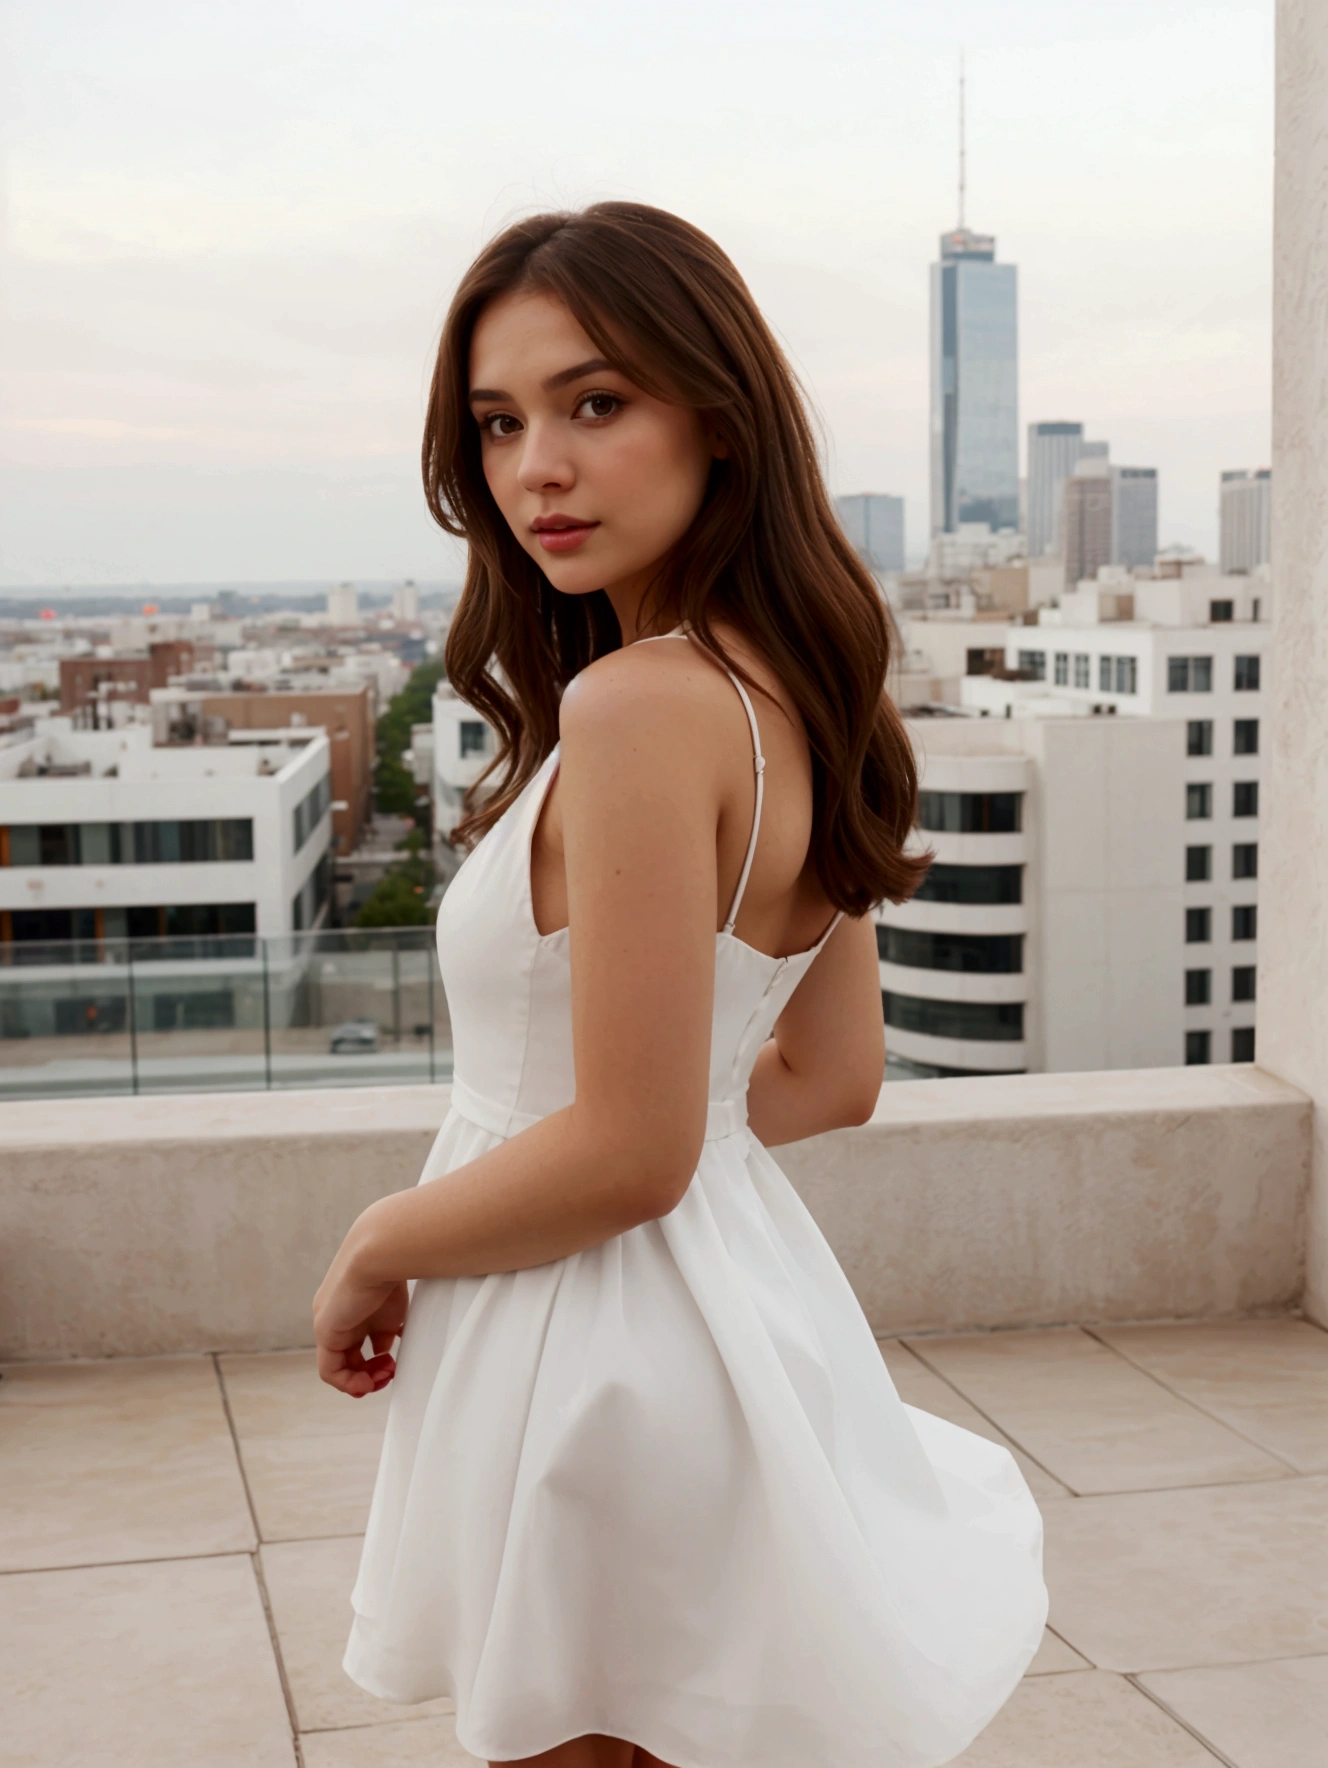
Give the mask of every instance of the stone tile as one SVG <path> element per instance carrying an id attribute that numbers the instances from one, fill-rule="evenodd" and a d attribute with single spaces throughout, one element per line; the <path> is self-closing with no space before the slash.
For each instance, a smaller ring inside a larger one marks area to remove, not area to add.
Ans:
<path id="1" fill-rule="evenodd" d="M 9 1366 L 0 1387 L 0 1570 L 21 1570 L 248 1550 L 254 1545 L 252 1524 L 213 1365 L 206 1357 Z"/>
<path id="2" fill-rule="evenodd" d="M 306 1768 L 416 1768 L 469 1768 L 477 1762 L 456 1740 L 453 1720 L 449 1718 L 431 1718 L 418 1722 L 394 1723 L 316 1733 L 301 1738 Z"/>
<path id="3" fill-rule="evenodd" d="M 360 1534 L 365 1528 L 386 1415 L 388 1392 L 354 1401 L 318 1381 L 313 1352 L 298 1351 L 245 1356 L 226 1355 L 219 1359 L 262 1539 L 269 1541 Z"/>
<path id="4" fill-rule="evenodd" d="M 0 1578 L 0 1707 L 5 1768 L 274 1768 L 295 1768 L 294 1744 L 252 1564 L 241 1555 L 17 1574 Z"/>
<path id="5" fill-rule="evenodd" d="M 1150 1671 L 1328 1653 L 1328 1476 L 1200 1489 L 1090 1498 L 1046 1506 L 1046 1565 L 1052 1626 L 1096 1665 L 1117 1671 Z"/>
<path id="6" fill-rule="evenodd" d="M 1323 1768 L 1328 1758 L 1328 1655 L 1310 1658 L 1155 1674 L 1140 1679 L 1166 1706 L 1241 1768 Z"/>
<path id="7" fill-rule="evenodd" d="M 1035 1499 L 1067 1496 L 1067 1488 L 1049 1474 L 1006 1437 L 969 1402 L 899 1340 L 881 1340 L 880 1349 L 900 1397 L 907 1404 L 933 1414 L 1004 1446 L 1013 1453 Z"/>
<path id="8" fill-rule="evenodd" d="M 430 1715 L 451 1714 L 452 1702 L 443 1699 L 407 1709 L 389 1704 L 359 1689 L 341 1669 L 351 1621 L 350 1597 L 358 1566 L 361 1541 L 356 1538 L 267 1544 L 261 1551 L 264 1577 L 300 1731 L 318 1731 L 380 1723 L 406 1718 L 413 1724 Z"/>
<path id="9" fill-rule="evenodd" d="M 1302 1472 L 1328 1472 L 1328 1333 L 1303 1320 L 1281 1318 L 1189 1324 L 1093 1328 L 1093 1333 L 1188 1400 L 1222 1420 Z"/>
<path id="10" fill-rule="evenodd" d="M 1089 1661 L 1048 1628 L 1044 1630 L 1043 1640 L 1026 1674 L 1033 1676 L 1089 1669 L 1093 1667 Z"/>
<path id="11" fill-rule="evenodd" d="M 999 1715 L 967 1751 L 955 1760 L 954 1768 L 1217 1768 L 1217 1758 L 1176 1722 L 1122 1678 L 1094 1672 L 1025 1680 Z"/>
<path id="12" fill-rule="evenodd" d="M 909 1341 L 919 1356 L 955 1385 L 1016 1442 L 1075 1493 L 1084 1494 L 1283 1478 L 1286 1466 L 1166 1390 L 1139 1369 L 1077 1327 L 930 1338 Z"/>
<path id="13" fill-rule="evenodd" d="M 363 1534 L 365 1529 L 381 1446 L 378 1435 L 348 1434 L 306 1438 L 253 1438 L 241 1443 L 244 1466 L 263 1541 L 274 1541 Z"/>

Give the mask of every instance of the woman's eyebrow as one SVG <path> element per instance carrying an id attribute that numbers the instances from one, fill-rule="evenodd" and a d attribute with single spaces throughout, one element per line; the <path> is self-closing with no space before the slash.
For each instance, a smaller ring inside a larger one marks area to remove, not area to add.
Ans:
<path id="1" fill-rule="evenodd" d="M 554 391 L 587 375 L 614 369 L 614 365 L 603 358 L 592 358 L 548 377 L 542 384 L 544 391 Z M 472 388 L 468 396 L 471 403 L 486 402 L 511 401 L 513 396 L 504 390 L 491 388 Z"/>

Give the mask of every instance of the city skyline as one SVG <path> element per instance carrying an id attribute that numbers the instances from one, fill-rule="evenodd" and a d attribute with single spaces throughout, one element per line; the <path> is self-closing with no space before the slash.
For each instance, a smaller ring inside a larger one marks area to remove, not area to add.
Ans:
<path id="1" fill-rule="evenodd" d="M 369 19 L 341 0 L 321 10 L 317 29 L 244 0 L 222 13 L 137 0 L 105 18 L 58 1 L 9 11 L 3 586 L 455 575 L 455 563 L 422 511 L 415 454 L 432 340 L 454 280 L 485 236 L 517 212 L 620 194 L 677 209 L 713 233 L 736 260 L 804 378 L 825 429 L 830 490 L 903 494 L 915 554 L 928 526 L 927 264 L 955 214 L 955 81 L 964 44 L 969 84 L 969 217 L 1020 271 L 1021 422 L 1073 418 L 1112 443 L 1113 458 L 1157 465 L 1162 489 L 1161 538 L 1217 555 L 1219 473 L 1267 461 L 1271 9 L 1232 0 L 1212 8 L 1202 34 L 1178 0 L 1124 0 L 1107 22 L 1035 0 L 1011 0 L 998 17 L 970 0 L 914 11 L 834 1 L 814 19 L 787 3 L 715 17 L 689 0 L 647 18 L 583 0 L 571 34 L 521 7 L 484 14 L 389 1 Z"/>

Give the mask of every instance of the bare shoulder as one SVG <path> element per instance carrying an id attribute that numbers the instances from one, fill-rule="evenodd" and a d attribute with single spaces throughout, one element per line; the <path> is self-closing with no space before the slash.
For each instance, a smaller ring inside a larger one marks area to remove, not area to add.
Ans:
<path id="1" fill-rule="evenodd" d="M 600 658 L 578 674 L 565 691 L 560 708 L 560 730 L 564 741 L 578 746 L 586 742 L 632 743 L 635 738 L 674 739 L 679 752 L 712 742 L 729 714 L 733 688 L 706 655 L 686 641 L 674 640 L 631 645 Z"/>

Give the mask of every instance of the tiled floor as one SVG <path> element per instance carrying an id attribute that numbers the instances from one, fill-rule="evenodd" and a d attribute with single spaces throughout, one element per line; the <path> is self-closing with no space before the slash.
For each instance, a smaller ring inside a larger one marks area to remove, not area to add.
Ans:
<path id="1" fill-rule="evenodd" d="M 9 1768 L 463 1768 L 447 1702 L 403 1711 L 358 1691 L 340 1671 L 347 1607 L 382 1424 L 383 1400 L 349 1403 L 317 1383 L 308 1352 L 6 1369 L 0 1392 L 0 1760 Z M 1326 1768 L 1328 1754 L 1328 1335 L 1301 1321 L 1282 1319 L 1197 1325 L 1088 1328 L 891 1342 L 881 1348 L 904 1399 L 1011 1446 L 1045 1512 L 1052 1626 L 1027 1680 L 960 1764 L 980 1768 Z"/>

